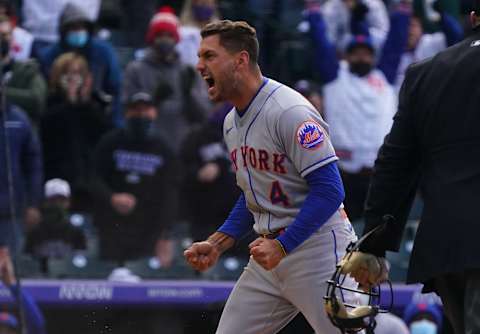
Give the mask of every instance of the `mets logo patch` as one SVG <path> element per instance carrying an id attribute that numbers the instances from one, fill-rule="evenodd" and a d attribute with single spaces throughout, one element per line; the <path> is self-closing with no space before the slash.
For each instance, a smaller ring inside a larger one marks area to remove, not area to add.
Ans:
<path id="1" fill-rule="evenodd" d="M 305 121 L 298 127 L 297 134 L 297 138 L 298 142 L 303 148 L 308 149 L 317 149 L 321 145 L 325 138 L 320 125 L 313 121 Z"/>

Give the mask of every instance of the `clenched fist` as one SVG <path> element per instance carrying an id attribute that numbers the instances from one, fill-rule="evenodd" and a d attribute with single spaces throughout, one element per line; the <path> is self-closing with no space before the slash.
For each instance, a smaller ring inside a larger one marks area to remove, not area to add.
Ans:
<path id="1" fill-rule="evenodd" d="M 279 263 L 281 259 L 285 256 L 279 243 L 279 241 L 272 239 L 258 238 L 249 245 L 250 253 L 255 261 L 263 267 L 267 271 L 274 269 Z"/>
<path id="2" fill-rule="evenodd" d="M 220 253 L 216 245 L 208 241 L 201 242 L 196 242 L 191 245 L 188 249 L 184 251 L 184 255 L 188 263 L 196 270 L 201 272 L 206 270 L 210 268 L 215 265 L 218 260 Z"/>

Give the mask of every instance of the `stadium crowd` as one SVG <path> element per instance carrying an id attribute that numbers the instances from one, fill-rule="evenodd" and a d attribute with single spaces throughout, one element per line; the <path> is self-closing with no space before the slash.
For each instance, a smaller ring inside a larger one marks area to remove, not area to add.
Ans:
<path id="1" fill-rule="evenodd" d="M 261 67 L 267 76 L 292 86 L 308 98 L 330 125 L 330 133 L 340 159 L 339 165 L 346 190 L 345 206 L 351 220 L 359 226 L 370 175 L 378 149 L 390 128 L 397 105 L 397 96 L 408 65 L 431 56 L 461 40 L 468 32 L 466 16 L 470 3 L 457 0 L 307 0 L 301 1 L 243 0 L 128 1 L 124 0 L 0 0 L 0 44 L 1 106 L 6 120 L 0 143 L 0 254 L 8 253 L 37 268 L 36 277 L 71 277 L 76 275 L 55 268 L 59 261 L 99 260 L 115 264 L 105 273 L 97 268 L 93 274 L 131 282 L 148 276 L 151 272 L 134 272 L 128 265 L 136 261 L 147 261 L 150 270 L 161 268 L 165 277 L 197 277 L 200 273 L 186 273 L 179 258 L 180 250 L 195 240 L 202 240 L 221 225 L 239 194 L 222 137 L 222 121 L 231 106 L 225 104 L 212 104 L 207 97 L 207 86 L 195 69 L 201 27 L 221 18 L 246 20 L 256 27 L 261 46 Z M 436 333 L 442 324 L 440 312 L 431 302 L 416 303 L 428 316 L 415 316 L 413 306 L 406 310 L 405 320 L 412 333 Z M 248 258 L 248 249 L 240 245 L 226 255 L 232 258 L 222 273 L 206 273 L 207 278 L 228 277 Z M 9 143 L 11 180 L 7 175 L 4 133 Z M 14 320 L 0 313 L 0 325 Z M 13 199 L 8 196 L 10 181 L 15 192 Z M 11 208 L 17 213 L 12 225 Z M 404 247 L 408 253 L 408 240 Z"/>

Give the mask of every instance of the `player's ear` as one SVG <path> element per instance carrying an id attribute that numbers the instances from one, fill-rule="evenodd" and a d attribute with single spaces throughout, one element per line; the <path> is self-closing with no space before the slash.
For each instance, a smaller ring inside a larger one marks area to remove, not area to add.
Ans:
<path id="1" fill-rule="evenodd" d="M 247 51 L 243 50 L 244 51 L 240 51 L 237 60 L 237 68 L 242 67 L 248 66 L 250 59 L 249 55 Z"/>

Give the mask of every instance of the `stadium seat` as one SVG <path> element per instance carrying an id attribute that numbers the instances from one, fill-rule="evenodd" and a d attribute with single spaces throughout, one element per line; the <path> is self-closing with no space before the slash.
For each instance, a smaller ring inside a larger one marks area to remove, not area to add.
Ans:
<path id="1" fill-rule="evenodd" d="M 211 280 L 237 280 L 243 271 L 249 260 L 241 257 L 233 256 L 223 256 L 219 261 L 214 268 L 202 274 L 203 278 Z"/>
<path id="2" fill-rule="evenodd" d="M 43 276 L 41 271 L 40 262 L 35 259 L 29 255 L 23 254 L 21 254 L 18 258 L 18 276 L 21 278 L 38 278 Z"/>
<path id="3" fill-rule="evenodd" d="M 167 268 L 163 268 L 158 260 L 154 256 L 149 258 L 143 258 L 138 260 L 132 261 L 128 261 L 125 263 L 125 267 L 131 270 L 132 273 L 139 276 L 143 279 L 188 279 L 194 277 L 194 271 L 184 263 L 179 261 L 175 261 L 171 267 Z"/>
<path id="4" fill-rule="evenodd" d="M 85 233 L 87 237 L 91 235 L 96 233 L 96 230 L 94 225 L 93 224 L 93 219 L 91 215 L 89 214 L 84 213 L 80 212 L 74 212 L 70 214 L 70 223 L 74 226 L 81 229 Z"/>
<path id="5" fill-rule="evenodd" d="M 89 255 L 78 254 L 76 255 L 70 256 L 63 259 L 48 259 L 48 275 L 52 278 L 81 278 L 102 279 L 107 277 L 115 267 L 115 263 L 100 260 L 96 257 L 89 256 Z"/>

